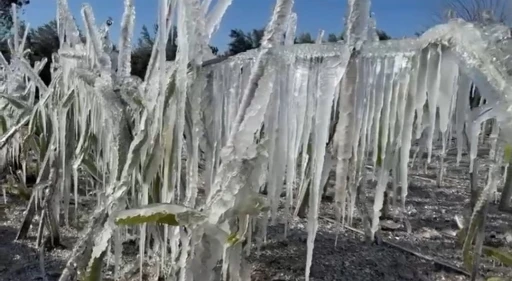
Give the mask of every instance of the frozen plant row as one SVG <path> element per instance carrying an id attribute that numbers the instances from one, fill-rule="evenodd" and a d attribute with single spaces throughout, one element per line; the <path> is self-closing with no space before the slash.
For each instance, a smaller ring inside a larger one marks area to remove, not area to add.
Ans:
<path id="1" fill-rule="evenodd" d="M 464 136 L 468 136 L 472 161 L 475 157 L 481 122 L 496 119 L 493 133 L 495 165 L 490 172 L 497 175 L 503 157 L 504 139 L 510 128 L 511 85 L 507 67 L 510 33 L 503 25 L 481 26 L 455 19 L 432 28 L 419 38 L 377 42 L 374 19 L 369 17 L 370 1 L 348 0 L 347 41 L 325 46 L 320 38 L 315 45 L 293 45 L 297 20 L 292 0 L 277 0 L 260 48 L 202 68 L 203 62 L 212 58 L 208 44 L 231 1 L 219 0 L 212 8 L 209 0 L 159 0 L 159 29 L 146 76 L 142 81 L 130 75 L 131 42 L 135 19 L 134 0 L 125 0 L 118 54 L 113 52 L 106 24 L 99 28 L 89 5 L 84 4 L 81 13 L 85 28 L 83 42 L 65 0 L 57 0 L 60 49 L 52 58 L 52 82 L 47 87 L 37 75 L 46 61 L 30 66 L 25 56 L 24 41 L 17 29 L 10 42 L 12 58 L 9 64 L 2 56 L 1 117 L 4 125 L 0 142 L 0 166 L 14 159 L 21 161 L 25 167 L 33 161 L 37 162 L 38 181 L 27 210 L 36 210 L 36 202 L 42 202 L 52 243 L 59 243 L 59 214 L 64 213 L 64 223 L 68 224 L 70 199 L 79 200 L 79 190 L 95 190 L 97 205 L 59 280 L 73 280 L 79 274 L 90 280 L 101 280 L 103 260 L 113 245 L 116 277 L 123 276 L 121 265 L 121 242 L 131 235 L 138 234 L 140 250 L 140 267 L 146 259 L 155 262 L 158 274 L 172 280 L 215 280 L 214 271 L 222 260 L 221 274 L 225 280 L 248 280 L 250 267 L 243 257 L 251 252 L 252 241 L 263 242 L 268 224 L 276 224 L 281 192 L 285 191 L 285 229 L 304 201 L 309 205 L 306 281 L 309 276 L 318 221 L 320 199 L 330 171 L 336 169 L 335 199 L 339 224 L 351 223 L 356 206 L 358 188 L 370 176 L 377 181 L 373 209 L 361 211 L 371 219 L 367 233 L 371 240 L 377 231 L 387 183 L 392 181 L 395 195 L 399 185 L 402 210 L 407 194 L 409 152 L 413 142 L 422 138 L 430 159 L 434 140 L 440 140 L 446 154 L 446 144 L 454 133 L 460 161 Z M 165 48 L 173 26 L 177 27 L 177 56 L 174 62 L 165 61 Z M 487 103 L 475 108 L 470 108 L 470 94 L 477 87 Z M 489 177 L 488 191 L 496 188 L 498 177 Z M 369 162 L 374 169 L 368 174 L 364 166 Z"/>

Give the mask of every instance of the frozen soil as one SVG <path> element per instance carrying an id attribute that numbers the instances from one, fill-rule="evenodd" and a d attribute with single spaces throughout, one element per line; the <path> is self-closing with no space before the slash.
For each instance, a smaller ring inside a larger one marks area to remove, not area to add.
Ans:
<path id="1" fill-rule="evenodd" d="M 397 229 L 381 231 L 383 238 L 413 251 L 462 268 L 461 250 L 456 244 L 454 234 L 458 228 L 453 217 L 462 215 L 465 207 L 469 204 L 469 180 L 467 160 L 456 166 L 455 161 L 456 151 L 451 150 L 445 159 L 446 171 L 441 188 L 436 185 L 436 175 L 438 168 L 437 157 L 428 165 L 425 173 L 425 159 L 418 159 L 409 172 L 410 187 L 406 205 L 412 232 L 408 233 L 402 224 Z M 311 273 L 312 280 L 344 280 L 351 281 L 364 280 L 368 281 L 401 280 L 421 281 L 425 280 L 469 280 L 468 277 L 426 259 L 385 244 L 369 245 L 363 241 L 363 236 L 351 230 L 346 229 L 342 231 L 333 221 L 335 215 L 332 203 L 323 202 L 320 211 L 319 230 L 316 238 Z M 286 280 L 304 280 L 306 259 L 307 221 L 298 218 L 293 221 L 288 237 L 284 240 L 284 224 L 279 224 L 269 227 L 267 240 L 259 251 L 255 248 L 248 260 L 252 265 L 252 280 L 257 281 Z M 29 239 L 24 241 L 13 241 L 21 223 L 26 202 L 9 195 L 7 205 L 0 199 L 0 281 L 18 281 L 43 280 L 41 273 L 39 259 L 40 254 L 35 245 L 38 218 L 36 218 L 29 234 Z M 80 227 L 87 218 L 94 203 L 93 198 L 89 204 L 80 205 L 77 215 L 81 223 L 61 227 L 62 242 L 69 249 L 58 249 L 43 253 L 48 281 L 57 280 L 79 235 Z M 490 204 L 485 244 L 512 251 L 512 215 L 499 212 L 496 205 Z M 499 276 L 512 278 L 512 270 L 484 257 L 480 270 L 481 275 L 486 277 Z M 135 242 L 126 242 L 122 251 L 126 253 L 122 267 L 133 263 L 138 249 Z M 480 186 L 485 185 L 486 160 L 484 155 L 480 178 Z M 369 187 L 367 191 L 368 201 L 373 202 L 373 189 Z M 132 270 L 131 278 L 127 277 L 123 280 L 138 280 L 138 275 Z M 105 280 L 112 280 L 111 267 L 109 265 Z M 360 229 L 360 220 L 356 215 L 353 227 Z M 338 233 L 337 245 L 334 244 Z M 75 216 L 71 211 L 70 218 Z"/>

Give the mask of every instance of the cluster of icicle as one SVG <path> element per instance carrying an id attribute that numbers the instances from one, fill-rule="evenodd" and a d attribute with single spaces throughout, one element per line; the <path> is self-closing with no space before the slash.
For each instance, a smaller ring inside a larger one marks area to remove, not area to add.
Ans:
<path id="1" fill-rule="evenodd" d="M 67 222 L 70 197 L 78 198 L 80 171 L 86 170 L 98 197 L 98 206 L 74 249 L 60 280 L 71 280 L 76 274 L 94 270 L 113 245 L 116 276 L 123 276 L 120 268 L 121 242 L 130 234 L 139 233 L 140 267 L 147 258 L 157 261 L 159 273 L 173 280 L 212 280 L 219 261 L 224 280 L 249 280 L 250 267 L 242 257 L 250 252 L 251 243 L 227 243 L 230 233 L 236 232 L 242 239 L 264 241 L 268 222 L 276 223 L 281 192 L 285 191 L 285 230 L 309 188 L 309 203 L 306 281 L 310 274 L 321 193 L 331 169 L 336 166 L 336 192 L 337 220 L 350 223 L 355 211 L 356 187 L 366 181 L 365 164 L 370 160 L 377 183 L 372 218 L 372 235 L 377 231 L 386 186 L 389 181 L 401 186 L 402 208 L 406 199 L 409 151 L 413 142 L 424 135 L 430 161 L 434 139 L 441 139 L 444 154 L 452 133 L 456 135 L 459 161 L 461 156 L 465 129 L 469 137 L 471 160 L 476 156 L 476 145 L 481 122 L 496 118 L 493 136 L 497 142 L 499 124 L 510 124 L 508 106 L 512 105 L 511 86 L 506 70 L 496 58 L 502 52 L 491 47 L 499 40 L 508 40 L 509 33 L 501 26 L 482 27 L 456 20 L 433 28 L 417 39 L 377 42 L 374 21 L 369 17 L 370 1 L 348 0 L 347 40 L 339 44 L 322 44 L 322 32 L 314 45 L 293 45 L 297 16 L 292 12 L 293 0 L 277 0 L 260 48 L 203 68 L 201 63 L 211 58 L 208 44 L 231 0 L 219 0 L 213 8 L 208 0 L 159 0 L 158 33 L 144 81 L 130 76 L 130 56 L 135 17 L 133 0 L 125 0 L 118 54 L 114 53 L 108 38 L 108 24 L 98 29 L 90 6 L 85 4 L 81 10 L 85 39 L 83 43 L 65 0 L 58 0 L 58 27 L 61 46 L 54 58 L 51 86 L 45 86 L 36 74 L 44 61 L 31 68 L 23 57 L 23 41 L 15 35 L 12 52 L 16 54 L 10 64 L 0 59 L 7 80 L 14 83 L 2 82 L 2 89 L 10 95 L 22 94 L 31 108 L 7 123 L 9 130 L 0 141 L 2 150 L 7 142 L 21 144 L 12 136 L 39 114 L 51 124 L 46 142 L 52 144 L 42 160 L 57 158 L 60 166 L 57 212 L 62 208 Z M 205 217 L 186 227 L 143 225 L 138 229 L 116 227 L 113 218 L 117 212 L 158 202 L 179 204 L 199 210 Z M 471 111 L 468 103 L 474 82 L 488 103 Z M 263 216 L 254 216 L 254 205 L 263 186 L 267 188 L 268 210 L 263 208 Z M 178 51 L 175 62 L 165 61 L 166 42 L 171 39 L 177 41 Z M 177 38 L 170 38 L 173 25 L 177 26 Z M 40 94 L 39 102 L 34 100 L 36 86 Z M 199 189 L 205 190 L 206 198 L 200 198 Z M 502 153 L 498 144 L 492 155 Z M 15 70 L 21 70 L 22 78 L 18 77 Z M 19 154 L 14 147 L 8 153 Z"/>
<path id="2" fill-rule="evenodd" d="M 409 159 L 412 144 L 418 141 L 425 145 L 430 163 L 433 153 L 433 144 L 441 143 L 442 147 L 439 157 L 445 157 L 453 136 L 457 139 L 457 165 L 469 140 L 470 170 L 477 153 L 478 137 L 484 122 L 494 120 L 490 138 L 492 146 L 490 158 L 496 160 L 489 172 L 487 189 L 495 190 L 503 154 L 503 139 L 498 138 L 500 127 L 506 131 L 510 126 L 510 79 L 498 58 L 506 58 L 496 47 L 496 43 L 510 40 L 510 31 L 503 25 L 479 26 L 455 19 L 433 28 L 417 39 L 392 40 L 387 42 L 376 42 L 374 19 L 356 18 L 370 8 L 361 1 L 354 1 L 352 9 L 359 9 L 347 24 L 358 35 L 341 45 L 312 45 L 283 46 L 275 48 L 259 87 L 270 93 L 270 102 L 265 103 L 264 124 L 256 138 L 264 140 L 268 153 L 267 198 L 270 205 L 270 223 L 276 223 L 281 194 L 285 191 L 285 234 L 295 209 L 296 214 L 306 189 L 310 187 L 306 276 L 308 279 L 317 227 L 320 196 L 331 169 L 336 169 L 335 201 L 337 206 L 337 219 L 342 223 L 351 222 L 356 206 L 357 186 L 366 182 L 366 163 L 374 167 L 372 174 L 377 183 L 371 223 L 371 235 L 377 231 L 386 188 L 389 182 L 393 183 L 394 195 L 401 185 L 401 207 L 405 207 L 407 192 Z M 206 93 L 210 100 L 204 108 L 209 117 L 206 138 L 210 144 L 206 160 L 207 174 L 215 174 L 218 168 L 213 156 L 220 153 L 221 142 L 227 138 L 236 116 L 243 91 L 250 83 L 248 69 L 252 68 L 258 51 L 250 51 L 208 68 L 212 83 Z M 476 86 L 487 103 L 470 109 L 470 96 L 474 95 Z M 254 223 L 260 225 L 256 241 L 264 240 L 268 219 L 266 215 Z M 327 138 L 332 128 L 335 132 L 331 143 Z M 347 45 L 359 52 L 350 56 Z M 292 16 L 290 24 L 297 20 Z"/>

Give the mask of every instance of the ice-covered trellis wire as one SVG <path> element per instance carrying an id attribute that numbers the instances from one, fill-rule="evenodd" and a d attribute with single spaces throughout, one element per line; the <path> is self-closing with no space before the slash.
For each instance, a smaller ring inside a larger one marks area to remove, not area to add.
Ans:
<path id="1" fill-rule="evenodd" d="M 246 280 L 250 268 L 243 256 L 251 251 L 252 242 L 264 242 L 268 224 L 283 220 L 286 228 L 304 199 L 309 203 L 306 277 L 308 281 L 312 261 L 321 193 L 331 169 L 336 169 L 335 199 L 339 223 L 350 223 L 355 211 L 358 188 L 370 175 L 377 181 L 373 210 L 362 210 L 370 220 L 369 235 L 373 237 L 377 231 L 387 183 L 392 182 L 395 189 L 401 185 L 401 207 L 406 203 L 409 153 L 412 142 L 424 135 L 427 151 L 431 154 L 433 141 L 439 138 L 444 143 L 453 130 L 460 141 L 465 133 L 469 136 L 472 160 L 476 155 L 476 141 L 482 121 L 496 118 L 500 135 L 507 134 L 510 126 L 511 86 L 508 56 L 512 49 L 509 29 L 501 25 L 476 25 L 456 19 L 434 27 L 418 38 L 377 42 L 375 20 L 369 17 L 370 1 L 348 0 L 347 41 L 331 44 L 315 44 L 293 45 L 297 19 L 292 0 L 277 0 L 260 48 L 221 61 L 212 57 L 208 44 L 231 0 L 212 1 L 206 0 L 159 0 L 159 29 L 145 78 L 141 80 L 130 75 L 131 42 L 135 20 L 134 0 L 125 0 L 118 54 L 114 53 L 108 37 L 108 24 L 99 29 L 90 6 L 85 4 L 81 11 L 86 41 L 82 42 L 66 0 L 58 0 L 58 28 L 61 47 L 52 59 L 53 78 L 51 86 L 45 86 L 36 75 L 42 63 L 31 68 L 23 55 L 23 40 L 15 33 L 12 53 L 20 54 L 8 63 L 2 58 L 2 106 L 9 109 L 7 128 L 0 138 L 0 165 L 20 152 L 22 128 L 29 123 L 30 137 L 46 140 L 37 147 L 44 152 L 38 183 L 49 179 L 44 167 L 51 166 L 58 172 L 59 184 L 54 186 L 55 213 L 64 212 L 66 220 L 71 195 L 77 200 L 81 183 L 90 182 L 99 201 L 61 276 L 60 281 L 73 280 L 77 274 L 93 280 L 100 280 L 103 260 L 113 245 L 116 276 L 122 276 L 120 269 L 121 242 L 130 234 L 139 233 L 140 264 L 149 259 L 157 264 L 158 274 L 176 280 L 215 280 L 214 269 L 232 280 Z M 166 43 L 176 25 L 177 59 L 173 62 L 166 61 Z M 474 83 L 488 103 L 473 109 L 469 108 L 469 93 Z M 282 192 L 286 193 L 284 218 L 277 218 Z M 37 103 L 33 97 L 37 86 L 41 97 Z M 369 161 L 373 169 L 369 174 L 365 167 Z M 14 105 L 28 105 L 20 112 Z M 266 198 L 259 192 L 266 188 Z M 458 142 L 459 156 L 463 143 Z M 129 225 L 128 230 L 118 225 Z"/>

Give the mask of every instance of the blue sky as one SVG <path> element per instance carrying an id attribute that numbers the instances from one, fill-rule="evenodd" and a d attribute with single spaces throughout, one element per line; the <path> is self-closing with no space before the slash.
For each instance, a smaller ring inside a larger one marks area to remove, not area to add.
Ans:
<path id="1" fill-rule="evenodd" d="M 384 30 L 393 37 L 412 36 L 415 32 L 420 31 L 432 25 L 433 21 L 433 16 L 437 11 L 439 0 L 372 0 L 372 11 L 375 15 L 378 28 Z M 320 29 L 324 29 L 327 34 L 332 32 L 339 33 L 343 30 L 343 18 L 348 0 L 295 0 L 294 10 L 298 15 L 298 33 L 311 32 L 314 38 Z M 238 28 L 246 31 L 264 26 L 269 19 L 275 0 L 233 0 L 233 4 L 229 7 L 217 32 L 212 40 L 211 44 L 215 46 L 224 51 L 229 40 L 228 34 L 231 29 Z M 117 40 L 119 27 L 123 11 L 123 0 L 68 0 L 71 10 L 81 25 L 80 7 L 82 3 L 87 2 L 92 6 L 98 22 L 104 22 L 110 15 L 114 20 L 114 25 L 112 31 L 112 38 Z M 22 18 L 33 27 L 40 25 L 54 18 L 56 14 L 56 0 L 32 0 L 30 4 L 26 7 Z M 136 10 L 136 27 L 135 34 L 137 37 L 143 24 L 151 27 L 156 21 L 158 0 L 135 0 Z M 215 5 L 216 0 L 212 0 Z"/>

